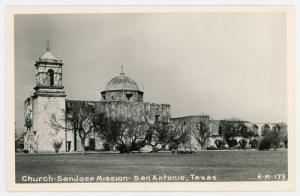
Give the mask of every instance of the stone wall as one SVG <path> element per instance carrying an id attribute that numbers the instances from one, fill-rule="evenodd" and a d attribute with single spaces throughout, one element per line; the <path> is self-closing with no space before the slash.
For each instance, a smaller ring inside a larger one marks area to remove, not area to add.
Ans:
<path id="1" fill-rule="evenodd" d="M 112 101 L 110 102 L 97 102 L 96 104 L 97 112 L 99 113 L 103 113 L 108 117 L 115 119 L 131 120 L 139 122 L 140 121 L 146 121 L 150 123 L 154 122 L 156 118 L 159 120 L 168 122 L 170 119 L 170 105 L 168 104 L 142 103 L 144 102 L 124 102 Z"/>
<path id="2" fill-rule="evenodd" d="M 54 116 L 58 123 L 64 126 L 70 126 L 70 123 L 65 122 L 66 114 L 66 106 L 68 103 L 77 102 L 74 100 L 67 100 L 63 97 L 41 96 L 34 96 L 25 100 L 24 104 L 25 130 L 24 142 L 25 148 L 31 152 L 54 152 L 53 143 L 55 141 L 62 141 L 62 146 L 60 151 L 65 151 L 67 148 L 67 142 L 71 143 L 69 150 L 72 151 L 76 150 L 81 151 L 80 139 L 74 137 L 74 133 L 70 131 L 68 132 L 62 131 L 58 132 L 53 126 L 51 122 Z M 155 120 L 166 122 L 170 122 L 175 128 L 188 133 L 189 139 L 184 145 L 185 147 L 194 149 L 201 150 L 201 147 L 197 140 L 195 134 L 200 121 L 208 124 L 210 135 L 208 146 L 215 146 L 215 140 L 223 140 L 221 130 L 220 132 L 221 121 L 217 120 L 211 120 L 209 116 L 205 115 L 193 116 L 187 116 L 175 118 L 171 118 L 171 109 L 169 104 L 163 104 L 136 102 L 115 101 L 79 101 L 95 107 L 96 112 L 105 114 L 106 117 L 128 121 L 131 120 L 138 122 L 145 121 L 152 124 Z M 263 137 L 263 133 L 267 131 L 279 131 L 282 136 L 287 136 L 287 125 L 284 123 L 265 123 L 243 122 L 249 131 L 256 133 L 256 137 L 259 138 Z M 86 141 L 86 146 L 90 146 L 90 139 L 95 139 L 95 150 L 102 150 L 104 141 L 96 134 L 92 133 Z M 237 141 L 244 139 L 240 136 L 236 136 Z M 77 142 L 76 148 L 74 148 L 75 139 Z"/>
<path id="3" fill-rule="evenodd" d="M 31 148 L 32 144 L 31 143 L 33 140 L 33 136 L 34 136 L 32 132 L 32 97 L 28 97 L 24 102 L 24 134 L 24 150 L 33 151 Z"/>
<path id="4" fill-rule="evenodd" d="M 171 121 L 170 120 L 170 105 L 168 104 L 142 103 L 144 102 L 128 102 L 112 101 L 108 102 L 98 101 L 86 101 L 66 100 L 67 110 L 68 111 L 71 102 L 85 102 L 85 104 L 95 107 L 96 113 L 100 113 L 105 114 L 105 116 L 109 118 L 122 120 L 127 121 L 145 122 L 152 123 L 156 120 L 167 122 Z M 99 150 L 103 149 L 103 145 L 104 141 L 100 138 L 98 134 L 94 134 L 92 133 L 89 138 L 95 139 L 95 150 Z M 74 136 L 68 138 L 68 141 L 72 143 L 71 146 L 71 150 L 74 150 Z M 77 150 L 80 152 L 81 148 L 79 137 L 77 137 Z M 85 146 L 89 146 L 89 140 L 88 138 L 85 142 Z"/>
<path id="5" fill-rule="evenodd" d="M 134 102 L 143 102 L 143 93 L 140 91 L 125 90 L 121 90 L 119 91 L 105 91 L 101 92 L 102 98 L 101 96 L 101 100 L 105 102 L 116 101 Z"/>
<path id="6" fill-rule="evenodd" d="M 201 122 L 207 122 L 208 124 L 210 135 L 207 146 L 212 146 L 216 147 L 215 145 L 215 141 L 224 139 L 222 134 L 221 121 L 219 120 L 209 120 L 209 116 L 203 115 L 198 116 L 189 116 L 174 118 L 170 121 L 174 127 L 182 130 L 182 132 L 188 132 L 189 136 L 189 141 L 184 144 L 186 148 L 192 148 L 197 150 L 201 150 L 200 145 L 196 139 L 195 134 L 197 131 L 197 123 Z M 240 121 L 228 120 L 234 124 L 238 124 L 240 123 L 244 124 L 247 128 L 247 130 L 254 133 L 256 139 L 261 140 L 262 137 L 264 137 L 264 132 L 273 131 L 278 131 L 281 137 L 287 136 L 287 125 L 284 123 L 262 123 L 254 122 Z M 238 136 L 234 138 L 239 142 L 241 139 L 245 139 L 240 135 L 236 135 Z M 249 148 L 249 138 L 246 138 L 247 144 Z"/>
<path id="7" fill-rule="evenodd" d="M 54 116 L 59 124 L 62 126 L 65 126 L 65 98 L 63 97 L 38 96 L 33 99 L 32 110 L 32 124 L 33 122 L 32 130 L 33 138 L 32 145 L 32 150 L 36 152 L 54 152 L 53 142 L 58 141 L 62 142 L 62 146 L 60 151 L 65 151 L 65 144 L 66 132 L 64 131 L 57 132 L 57 131 L 53 126 L 51 122 Z"/>
<path id="8" fill-rule="evenodd" d="M 36 69 L 36 85 L 39 86 L 50 86 L 50 80 L 48 71 L 51 69 L 54 73 L 54 86 L 62 86 L 62 70 L 61 66 L 55 65 L 50 65 L 40 64 Z"/>
<path id="9" fill-rule="evenodd" d="M 182 117 L 174 118 L 171 119 L 171 123 L 175 128 L 180 129 L 182 133 L 185 132 L 189 133 L 188 134 L 189 140 L 183 145 L 187 148 L 192 148 L 198 150 L 202 149 L 201 148 L 198 142 L 195 137 L 195 135 L 197 132 L 197 124 L 201 122 L 205 122 L 208 123 L 209 121 L 209 116 L 205 115 L 201 115 L 197 116 L 186 116 Z"/>

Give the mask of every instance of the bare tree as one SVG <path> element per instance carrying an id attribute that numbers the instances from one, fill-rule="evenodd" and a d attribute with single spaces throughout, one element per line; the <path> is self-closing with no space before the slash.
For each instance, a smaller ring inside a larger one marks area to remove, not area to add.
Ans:
<path id="1" fill-rule="evenodd" d="M 178 127 L 174 127 L 174 126 L 167 122 L 155 122 L 153 125 L 152 138 L 154 146 L 155 145 L 162 145 L 162 149 L 163 148 L 168 144 L 175 144 L 177 145 L 186 143 L 188 140 L 188 132 L 184 131 Z"/>
<path id="2" fill-rule="evenodd" d="M 187 132 L 183 132 L 178 128 L 176 128 L 169 123 L 170 122 L 162 121 L 155 121 L 154 123 L 150 123 L 146 122 L 146 126 L 143 126 L 143 131 L 141 132 L 143 135 L 143 140 L 139 140 L 142 141 L 142 146 L 148 145 L 152 146 L 154 148 L 158 148 L 163 149 L 165 148 L 167 144 L 174 143 L 178 144 L 187 142 L 188 138 Z"/>
<path id="3" fill-rule="evenodd" d="M 233 148 L 237 146 L 238 144 L 236 137 L 240 136 L 251 139 L 255 134 L 249 130 L 247 126 L 245 126 L 245 121 L 240 120 L 236 118 L 231 118 L 233 119 L 225 120 L 221 120 L 220 123 L 221 128 L 222 132 L 222 135 L 224 139 L 228 145 L 229 148 Z"/>
<path id="4" fill-rule="evenodd" d="M 155 122 L 154 124 L 150 125 L 151 129 L 151 133 L 150 131 L 152 137 L 148 139 L 152 140 L 148 143 L 152 144 L 152 146 L 157 147 L 155 146 L 161 145 L 163 149 L 169 143 L 172 135 L 172 128 L 170 124 L 166 122 Z"/>
<path id="5" fill-rule="evenodd" d="M 208 122 L 204 121 L 206 120 L 202 120 L 196 123 L 196 130 L 194 131 L 194 135 L 199 144 L 200 144 L 201 148 L 201 149 L 205 149 L 209 142 L 209 141 L 211 134 L 209 128 Z"/>
<path id="6" fill-rule="evenodd" d="M 237 129 L 236 128 L 235 123 L 237 122 L 230 120 L 221 120 L 220 123 L 222 131 L 222 134 L 223 138 L 227 144 L 229 148 L 232 148 L 239 144 L 238 143 L 236 139 L 236 138 L 238 135 L 239 130 Z"/>
<path id="7" fill-rule="evenodd" d="M 127 152 L 126 153 L 133 151 L 137 146 L 141 146 L 140 147 L 146 143 L 149 131 L 150 131 L 148 124 L 144 122 L 137 122 L 132 119 L 127 119 L 126 121 L 122 119 L 112 118 L 108 117 L 104 117 L 102 118 L 98 118 L 99 120 L 100 121 L 96 124 L 100 127 L 99 128 L 97 133 L 108 143 L 112 145 L 114 145 L 118 147 L 121 153 Z"/>
<path id="8" fill-rule="evenodd" d="M 98 118 L 101 118 L 101 115 L 97 115 L 96 113 L 94 104 L 92 102 L 78 101 L 71 101 L 67 103 L 66 119 L 67 121 L 66 125 L 67 124 L 71 126 L 69 126 L 61 125 L 57 120 L 55 115 L 52 116 L 52 119 L 51 123 L 57 132 L 62 131 L 71 131 L 73 132 L 75 136 L 75 141 L 78 134 L 78 136 L 79 136 L 82 149 L 82 154 L 85 154 L 85 143 L 87 136 L 93 132 L 94 131 L 96 131 L 97 125 L 96 121 L 97 122 L 99 122 Z"/>
<path id="9" fill-rule="evenodd" d="M 185 142 L 186 138 L 186 133 L 182 133 L 175 129 L 167 122 L 158 122 L 150 123 L 146 120 L 141 122 L 137 122 L 131 119 L 124 120 L 108 118 L 103 117 L 102 122 L 96 124 L 101 125 L 98 133 L 103 137 L 107 142 L 117 146 L 121 153 L 127 153 L 132 151 L 137 150 L 147 145 L 149 145 L 154 148 L 160 145 L 164 148 L 168 143 L 174 142 L 178 143 Z"/>

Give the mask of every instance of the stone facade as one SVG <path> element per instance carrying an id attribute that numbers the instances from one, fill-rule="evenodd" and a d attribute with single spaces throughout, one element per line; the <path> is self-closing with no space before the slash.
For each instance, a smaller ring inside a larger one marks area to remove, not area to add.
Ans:
<path id="1" fill-rule="evenodd" d="M 96 105 L 97 109 L 99 113 L 105 113 L 107 117 L 115 118 L 119 119 L 128 120 L 132 120 L 137 122 L 141 121 L 145 121 L 150 123 L 154 122 L 156 118 L 159 120 L 169 122 L 170 118 L 170 105 L 168 104 L 144 103 L 146 102 L 117 102 L 112 101 L 110 102 L 97 102 Z"/>
<path id="2" fill-rule="evenodd" d="M 210 135 L 209 140 L 207 146 L 216 147 L 215 140 L 224 140 L 222 129 L 221 120 L 211 120 L 209 116 L 205 115 L 200 115 L 198 116 L 188 116 L 175 118 L 171 118 L 171 123 L 176 127 L 182 130 L 182 132 L 187 131 L 189 136 L 189 141 L 184 144 L 187 148 L 189 148 L 198 150 L 202 150 L 197 140 L 195 135 L 197 132 L 197 125 L 201 122 L 207 123 Z M 287 136 L 287 125 L 284 123 L 269 123 L 253 122 L 233 120 L 226 120 L 234 125 L 232 126 L 237 125 L 242 123 L 246 127 L 247 131 L 253 132 L 255 139 L 259 140 L 269 132 L 276 131 L 283 136 Z M 249 147 L 249 138 L 244 138 L 240 135 L 237 135 L 236 139 L 238 143 L 242 139 L 247 139 L 247 147 Z"/>
<path id="3" fill-rule="evenodd" d="M 53 56 L 48 46 L 43 56 L 38 59 L 35 64 L 36 74 L 35 73 L 36 81 L 36 85 L 34 88 L 35 92 L 32 96 L 25 100 L 25 127 L 26 129 L 24 138 L 25 144 L 25 149 L 31 152 L 48 152 L 54 150 L 53 143 L 61 143 L 62 146 L 65 146 L 66 134 L 62 132 L 57 132 L 53 127 L 51 123 L 52 118 L 54 115 L 60 124 L 65 124 L 65 99 L 66 95 L 63 89 L 62 80 L 62 61 Z M 65 147 L 60 150 L 65 150 Z"/>
<path id="4" fill-rule="evenodd" d="M 58 131 L 53 125 L 53 121 L 66 129 L 71 126 L 69 121 L 66 119 L 67 113 L 70 108 L 71 103 L 78 101 L 74 100 L 65 100 L 66 95 L 63 89 L 62 78 L 62 68 L 63 62 L 55 57 L 48 46 L 43 56 L 38 59 L 35 64 L 36 74 L 35 73 L 36 82 L 35 91 L 33 95 L 26 99 L 24 103 L 25 119 L 25 135 L 24 137 L 25 149 L 31 152 L 54 152 L 53 142 L 61 142 L 62 146 L 61 151 L 80 151 L 82 148 L 78 135 L 70 131 Z M 135 81 L 128 77 L 123 71 L 120 74 L 110 80 L 106 86 L 105 90 L 101 92 L 101 101 L 79 101 L 93 106 L 98 113 L 103 113 L 107 117 L 115 119 L 130 120 L 138 122 L 142 121 L 152 123 L 156 120 L 170 122 L 170 104 L 160 104 L 143 102 L 143 96 L 144 92 L 140 91 Z M 92 142 L 95 150 L 99 150 L 103 148 L 103 142 L 99 136 L 94 133 L 90 133 L 87 140 L 85 141 L 85 145 L 90 147 Z"/>
<path id="5" fill-rule="evenodd" d="M 135 102 L 143 102 L 143 92 L 139 91 L 123 90 L 116 90 L 114 91 L 105 91 L 101 92 L 101 97 L 102 101 L 106 102 L 107 101 L 118 101 Z"/>
<path id="6" fill-rule="evenodd" d="M 71 126 L 70 122 L 67 119 L 72 104 L 78 102 L 82 102 L 94 108 L 97 113 L 105 114 L 106 117 L 114 119 L 121 119 L 125 121 L 145 122 L 152 123 L 156 121 L 167 122 L 182 132 L 187 132 L 189 140 L 182 145 L 186 147 L 198 150 L 203 150 L 195 136 L 199 127 L 203 123 L 208 127 L 210 135 L 208 145 L 214 146 L 216 140 L 223 140 L 221 121 L 217 120 L 212 120 L 208 115 L 190 116 L 171 118 L 171 106 L 168 104 L 162 104 L 143 102 L 143 96 L 144 92 L 140 90 L 136 82 L 124 74 L 123 68 L 119 75 L 111 79 L 106 86 L 105 90 L 101 92 L 101 96 L 99 101 L 85 101 L 67 100 L 62 81 L 62 70 L 63 62 L 55 57 L 48 46 L 43 56 L 38 59 L 35 64 L 36 73 L 35 74 L 36 83 L 34 94 L 25 100 L 24 105 L 25 127 L 24 144 L 24 148 L 30 152 L 54 152 L 54 143 L 61 143 L 60 151 L 82 151 L 78 135 L 70 131 L 59 131 L 53 125 L 53 119 L 63 127 L 67 128 Z M 258 139 L 269 131 L 279 131 L 283 134 L 287 134 L 287 126 L 283 123 L 261 123 L 243 122 L 244 126 L 255 134 Z M 98 135 L 92 132 L 88 136 L 84 146 L 90 147 L 94 150 L 102 150 L 104 141 Z M 239 141 L 243 137 L 237 137 Z"/>
<path id="7" fill-rule="evenodd" d="M 199 122 L 204 122 L 209 123 L 209 116 L 205 115 L 200 115 L 198 116 L 187 116 L 183 117 L 173 118 L 171 120 L 172 125 L 176 128 L 178 128 L 182 131 L 180 132 L 187 132 L 188 134 L 189 139 L 185 144 L 184 143 L 185 147 L 192 148 L 198 150 L 201 148 L 195 138 L 195 134 L 197 129 L 197 126 Z"/>
<path id="8" fill-rule="evenodd" d="M 145 122 L 153 123 L 156 120 L 167 122 L 171 121 L 170 120 L 170 104 L 160 104 L 140 102 L 133 102 L 111 101 L 107 102 L 99 101 L 80 101 L 92 106 L 95 107 L 96 113 L 101 114 L 105 114 L 106 117 L 114 119 L 119 119 L 124 121 Z M 95 150 L 99 150 L 103 149 L 104 142 L 96 133 L 91 133 L 89 139 L 86 140 L 86 146 L 90 146 L 90 142 L 94 143 L 95 147 Z M 73 149 L 80 150 L 82 148 L 80 144 L 79 138 L 69 137 L 67 140 L 71 146 L 70 151 L 75 150 Z M 69 110 L 68 107 L 71 107 L 72 103 L 79 101 L 74 100 L 66 100 L 67 111 Z M 75 143 L 74 140 L 78 140 Z"/>

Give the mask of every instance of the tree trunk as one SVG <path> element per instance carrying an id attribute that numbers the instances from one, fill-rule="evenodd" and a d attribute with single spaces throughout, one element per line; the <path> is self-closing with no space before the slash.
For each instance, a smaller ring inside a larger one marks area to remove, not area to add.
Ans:
<path id="1" fill-rule="evenodd" d="M 77 130 L 74 130 L 74 151 L 77 151 Z"/>
<path id="2" fill-rule="evenodd" d="M 85 146 L 85 142 L 83 141 L 81 141 L 82 151 L 82 155 L 85 155 L 86 153 Z"/>

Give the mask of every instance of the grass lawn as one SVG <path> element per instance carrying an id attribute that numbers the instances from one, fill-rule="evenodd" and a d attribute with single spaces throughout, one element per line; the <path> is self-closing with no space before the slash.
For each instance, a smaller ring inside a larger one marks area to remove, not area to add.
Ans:
<path id="1" fill-rule="evenodd" d="M 197 179 L 196 181 L 210 181 L 209 176 L 215 176 L 217 181 L 242 181 L 265 180 L 274 180 L 274 174 L 285 174 L 287 179 L 287 150 L 282 151 L 203 151 L 196 154 L 148 153 L 118 154 L 88 154 L 84 155 L 78 154 L 53 154 L 48 155 L 38 154 L 32 154 L 16 155 L 16 183 L 27 183 L 29 180 L 22 181 L 22 176 L 39 177 L 50 176 L 55 178 L 54 182 L 61 182 L 56 180 L 58 176 L 75 178 L 77 175 L 81 177 L 95 177 L 100 176 L 105 177 L 122 176 L 129 177 L 125 180 L 134 181 L 136 175 L 141 180 L 143 176 L 150 176 L 152 180 L 153 175 L 162 176 L 186 176 L 185 181 L 195 181 L 195 177 L 200 175 L 200 180 Z M 262 173 L 263 179 L 258 179 L 257 176 Z M 42 183 L 47 181 L 38 181 Z M 189 175 L 196 175 L 192 177 Z"/>

